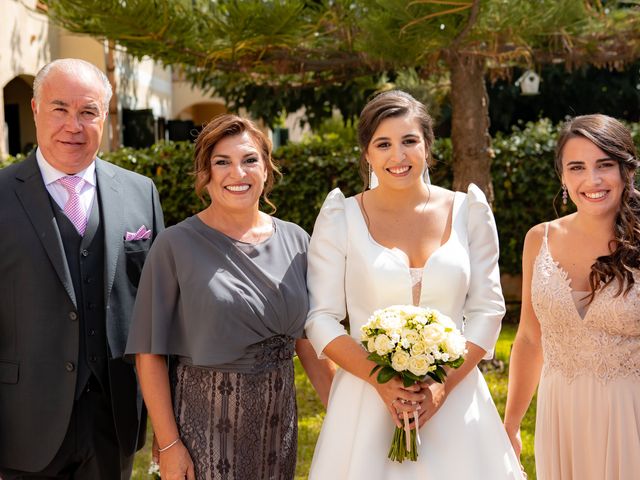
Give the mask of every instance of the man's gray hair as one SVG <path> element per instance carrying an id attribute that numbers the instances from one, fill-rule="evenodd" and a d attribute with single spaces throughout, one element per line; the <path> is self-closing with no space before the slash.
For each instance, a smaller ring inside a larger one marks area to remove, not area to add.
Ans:
<path id="1" fill-rule="evenodd" d="M 39 104 L 41 90 L 47 76 L 54 70 L 61 71 L 65 73 L 79 75 L 83 73 L 90 72 L 94 74 L 98 80 L 102 83 L 104 91 L 103 103 L 103 107 L 105 114 L 108 110 L 108 106 L 113 93 L 111 85 L 103 71 L 91 63 L 80 59 L 70 58 L 65 58 L 52 61 L 44 66 L 37 74 L 34 80 L 33 87 L 33 94 L 36 104 Z"/>

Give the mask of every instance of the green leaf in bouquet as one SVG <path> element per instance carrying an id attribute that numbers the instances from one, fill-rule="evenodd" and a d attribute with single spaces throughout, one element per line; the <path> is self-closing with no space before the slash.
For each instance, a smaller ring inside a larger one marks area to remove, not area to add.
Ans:
<path id="1" fill-rule="evenodd" d="M 394 376 L 396 376 L 398 372 L 397 372 L 392 368 L 388 366 L 385 366 L 381 368 L 381 369 L 378 373 L 377 379 L 378 383 L 386 383 L 391 380 Z"/>
<path id="2" fill-rule="evenodd" d="M 382 365 L 378 365 L 374 366 L 369 375 L 370 376 L 375 375 L 373 374 L 381 368 L 382 368 Z"/>
<path id="3" fill-rule="evenodd" d="M 416 376 L 410 374 L 408 375 L 403 373 L 402 376 L 403 386 L 405 387 L 409 387 L 420 381 L 420 379 L 412 378 Z"/>
<path id="4" fill-rule="evenodd" d="M 461 356 L 456 360 L 452 362 L 448 363 L 451 368 L 458 368 L 463 364 L 465 360 L 464 357 Z"/>
<path id="5" fill-rule="evenodd" d="M 388 366 L 392 365 L 387 357 L 388 356 L 382 356 L 375 352 L 373 352 L 368 355 L 367 359 L 368 359 L 379 365 Z"/>
<path id="6" fill-rule="evenodd" d="M 429 376 L 437 382 L 439 383 L 443 383 L 444 382 L 446 377 L 446 373 L 442 367 L 441 366 L 437 366 L 437 368 L 432 372 L 428 373 Z"/>

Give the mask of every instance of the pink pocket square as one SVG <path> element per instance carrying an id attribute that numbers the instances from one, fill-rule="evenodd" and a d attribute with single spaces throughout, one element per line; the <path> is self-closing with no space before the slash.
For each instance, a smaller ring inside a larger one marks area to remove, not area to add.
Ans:
<path id="1" fill-rule="evenodd" d="M 147 230 L 143 224 L 136 232 L 126 232 L 125 239 L 127 241 L 143 240 L 151 238 L 151 230 Z"/>

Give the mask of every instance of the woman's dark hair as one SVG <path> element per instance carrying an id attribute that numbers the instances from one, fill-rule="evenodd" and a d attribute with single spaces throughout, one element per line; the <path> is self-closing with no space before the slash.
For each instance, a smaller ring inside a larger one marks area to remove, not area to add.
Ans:
<path id="1" fill-rule="evenodd" d="M 593 301 L 596 291 L 608 285 L 615 279 L 619 285 L 616 295 L 627 294 L 634 283 L 633 270 L 640 268 L 640 199 L 635 186 L 635 173 L 638 166 L 637 152 L 629 130 L 618 120 L 602 114 L 593 114 L 576 117 L 566 122 L 561 130 L 556 148 L 555 165 L 558 174 L 562 179 L 562 154 L 567 141 L 573 138 L 580 137 L 587 139 L 618 163 L 622 180 L 624 185 L 619 209 L 614 226 L 614 237 L 610 246 L 612 253 L 597 258 L 591 269 L 589 280 L 591 290 L 589 302 Z"/>
<path id="2" fill-rule="evenodd" d="M 275 212 L 276 206 L 269 200 L 268 195 L 272 190 L 275 180 L 275 175 L 280 173 L 272 158 L 272 144 L 268 137 L 251 121 L 232 114 L 223 114 L 211 120 L 204 128 L 196 139 L 194 158 L 195 192 L 204 202 L 204 192 L 211 179 L 211 157 L 214 149 L 218 142 L 227 137 L 238 135 L 247 132 L 256 145 L 266 166 L 267 176 L 262 195 L 263 199 Z"/>
<path id="3" fill-rule="evenodd" d="M 366 151 L 373 136 L 381 122 L 388 118 L 401 117 L 408 115 L 417 119 L 422 130 L 428 156 L 427 163 L 429 162 L 430 150 L 434 141 L 433 122 L 424 105 L 408 93 L 398 90 L 390 90 L 378 94 L 366 104 L 359 117 L 358 130 L 358 140 L 361 152 L 360 159 L 360 173 L 365 185 L 365 189 L 369 187 L 369 169 L 366 157 Z"/>

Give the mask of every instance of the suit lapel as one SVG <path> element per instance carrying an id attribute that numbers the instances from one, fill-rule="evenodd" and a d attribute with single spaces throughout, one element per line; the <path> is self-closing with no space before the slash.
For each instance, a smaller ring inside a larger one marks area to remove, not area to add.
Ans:
<path id="1" fill-rule="evenodd" d="M 105 250 L 105 301 L 107 304 L 114 281 L 118 258 L 123 248 L 124 203 L 121 194 L 122 188 L 115 171 L 107 162 L 97 159 L 96 162 L 96 175 L 101 204 L 101 211 L 104 224 Z"/>
<path id="2" fill-rule="evenodd" d="M 51 202 L 36 161 L 35 153 L 29 156 L 21 165 L 16 175 L 17 180 L 16 193 L 44 248 L 56 272 L 73 303 L 77 307 L 75 294 L 69 269 L 66 260 L 61 236 L 51 206 Z"/>

